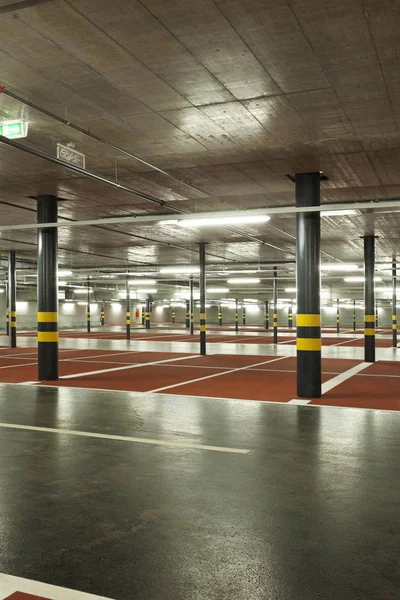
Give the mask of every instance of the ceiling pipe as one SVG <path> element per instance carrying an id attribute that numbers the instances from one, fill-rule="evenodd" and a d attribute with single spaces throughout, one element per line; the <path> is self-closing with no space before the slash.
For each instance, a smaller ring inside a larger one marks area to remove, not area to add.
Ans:
<path id="1" fill-rule="evenodd" d="M 253 209 L 229 211 L 217 211 L 185 214 L 181 214 L 178 220 L 183 221 L 198 220 L 199 218 L 221 218 L 266 215 L 277 215 L 320 212 L 322 217 L 325 211 L 354 209 L 361 210 L 378 210 L 384 207 L 400 207 L 400 198 L 390 200 L 386 199 L 378 200 L 338 203 L 330 203 L 319 206 L 299 207 L 292 205 L 265 207 Z M 109 224 L 123 224 L 146 223 L 159 222 L 160 224 L 166 221 L 177 220 L 175 214 L 165 214 L 155 215 L 151 214 L 147 215 L 120 216 L 107 218 L 51 223 L 31 223 L 15 225 L 4 225 L 0 226 L 0 231 L 27 229 L 49 228 L 53 227 L 60 228 L 64 228 L 88 226 L 103 226 Z M 105 181 L 126 191 L 130 189 L 110 181 L 109 179 Z M 104 179 L 102 177 L 92 174 L 96 178 Z M 4 141 L 1 135 L 0 137 L 0 142 Z M 51 157 L 53 161 L 60 162 L 52 157 Z M 73 169 L 83 170 L 73 166 Z"/>

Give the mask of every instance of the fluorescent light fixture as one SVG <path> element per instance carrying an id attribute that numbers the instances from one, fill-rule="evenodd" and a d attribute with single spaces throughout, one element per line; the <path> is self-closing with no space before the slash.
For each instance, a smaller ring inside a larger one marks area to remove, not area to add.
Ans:
<path id="1" fill-rule="evenodd" d="M 344 277 L 344 281 L 347 282 L 363 282 L 365 281 L 365 277 L 363 276 L 353 276 L 345 278 Z M 382 282 L 382 279 L 377 277 L 374 277 L 374 281 L 377 282 Z"/>
<path id="2" fill-rule="evenodd" d="M 192 266 L 194 267 L 187 266 L 185 267 L 169 267 L 160 269 L 160 273 L 165 274 L 186 274 L 199 273 L 200 271 L 200 267 Z"/>
<path id="3" fill-rule="evenodd" d="M 260 279 L 250 278 L 231 278 L 227 280 L 228 285 L 229 284 L 238 284 L 242 283 L 247 284 L 252 284 L 250 283 L 258 284 L 260 283 Z"/>
<path id="4" fill-rule="evenodd" d="M 70 276 L 72 275 L 72 271 L 70 270 L 58 270 L 58 275 L 59 277 Z"/>
<path id="5" fill-rule="evenodd" d="M 356 271 L 359 269 L 358 265 L 354 264 L 341 263 L 337 263 L 329 264 L 331 263 L 327 263 L 325 264 L 321 264 L 320 269 L 323 271 Z"/>
<path id="6" fill-rule="evenodd" d="M 321 217 L 334 216 L 344 216 L 359 215 L 360 211 L 357 209 L 340 209 L 338 210 L 332 210 L 322 211 L 320 212 L 321 216 Z"/>
<path id="7" fill-rule="evenodd" d="M 289 288 L 285 288 L 285 292 L 297 292 L 297 288 L 295 287 L 291 287 Z"/>
<path id="8" fill-rule="evenodd" d="M 252 302 L 254 303 L 259 301 L 257 299 L 245 298 L 242 300 L 245 302 Z"/>
<path id="9" fill-rule="evenodd" d="M 5 291 L 2 287 L 0 290 L 0 293 L 5 293 Z"/>
<path id="10" fill-rule="evenodd" d="M 83 294 L 92 293 L 93 291 L 92 289 L 82 288 L 76 288 L 72 291 L 76 294 Z"/>
<path id="11" fill-rule="evenodd" d="M 244 269 L 242 270 L 231 270 L 221 271 L 222 274 L 233 274 L 231 275 L 240 274 L 254 274 L 259 273 L 259 270 L 255 269 Z"/>
<path id="12" fill-rule="evenodd" d="M 270 216 L 266 215 L 242 215 L 244 216 L 210 217 L 185 219 L 173 221 L 164 221 L 164 224 L 177 225 L 189 228 L 194 228 L 206 226 L 243 225 L 248 224 L 265 223 L 270 220 Z"/>
<path id="13" fill-rule="evenodd" d="M 207 292 L 210 293 L 227 293 L 230 291 L 229 288 L 223 287 L 209 287 L 211 288 L 207 288 Z"/>
<path id="14" fill-rule="evenodd" d="M 151 288 L 147 289 L 140 289 L 141 294 L 142 293 L 145 293 L 150 294 L 157 293 L 157 289 Z"/>
<path id="15" fill-rule="evenodd" d="M 126 275 L 129 276 L 136 276 L 140 277 L 145 276 L 155 276 L 157 272 L 153 271 L 140 272 L 138 271 L 128 271 L 130 272 L 120 273 L 114 273 L 109 275 L 116 276 Z"/>
<path id="16" fill-rule="evenodd" d="M 129 280 L 129 285 L 133 285 L 131 286 L 138 285 L 138 286 L 145 285 L 151 285 L 149 286 L 156 284 L 156 280 L 154 279 L 136 279 L 134 280 Z"/>
<path id="17" fill-rule="evenodd" d="M 76 303 L 78 304 L 76 305 L 81 306 L 86 306 L 86 302 L 82 301 L 80 301 Z"/>

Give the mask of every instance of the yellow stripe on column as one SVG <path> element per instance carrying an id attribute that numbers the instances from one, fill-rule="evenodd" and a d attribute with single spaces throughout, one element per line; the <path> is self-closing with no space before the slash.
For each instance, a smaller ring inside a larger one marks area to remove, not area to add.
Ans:
<path id="1" fill-rule="evenodd" d="M 206 325 L 200 325 L 200 332 L 205 332 L 206 330 Z"/>
<path id="2" fill-rule="evenodd" d="M 319 338 L 297 338 L 297 350 L 304 351 L 320 351 L 321 349 L 321 339 Z"/>
<path id="3" fill-rule="evenodd" d="M 53 322 L 58 322 L 58 313 L 56 312 L 38 312 L 38 322 L 42 323 L 46 322 L 50 322 L 55 323 Z"/>
<path id="4" fill-rule="evenodd" d="M 200 313 L 200 317 L 198 318 L 202 319 L 206 319 L 206 313 Z"/>
<path id="5" fill-rule="evenodd" d="M 392 329 L 395 330 L 397 329 L 397 324 L 392 324 Z"/>
<path id="6" fill-rule="evenodd" d="M 298 314 L 297 317 L 297 326 L 300 327 L 320 327 L 321 322 L 321 318 L 320 314 Z"/>
<path id="7" fill-rule="evenodd" d="M 58 342 L 59 340 L 58 332 L 38 332 L 38 341 L 39 343 L 44 342 Z"/>
<path id="8" fill-rule="evenodd" d="M 367 336 L 375 336 L 375 328 L 365 328 L 364 331 L 364 335 Z"/>
<path id="9" fill-rule="evenodd" d="M 375 315 L 364 315 L 364 321 L 367 323 L 374 323 L 375 321 Z"/>
<path id="10" fill-rule="evenodd" d="M 11 315 L 12 317 L 16 317 L 17 314 L 16 311 L 11 311 Z"/>

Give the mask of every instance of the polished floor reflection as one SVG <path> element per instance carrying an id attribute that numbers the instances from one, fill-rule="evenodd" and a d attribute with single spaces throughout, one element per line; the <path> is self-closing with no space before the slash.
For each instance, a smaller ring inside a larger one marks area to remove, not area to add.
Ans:
<path id="1" fill-rule="evenodd" d="M 121 600 L 144 598 L 151 600 L 223 599 L 316 600 L 396 598 L 400 582 L 395 566 L 398 554 L 399 492 L 400 419 L 392 412 L 279 405 L 251 402 L 226 401 L 169 395 L 4 385 L 0 387 L 0 558 L 3 572 Z"/>

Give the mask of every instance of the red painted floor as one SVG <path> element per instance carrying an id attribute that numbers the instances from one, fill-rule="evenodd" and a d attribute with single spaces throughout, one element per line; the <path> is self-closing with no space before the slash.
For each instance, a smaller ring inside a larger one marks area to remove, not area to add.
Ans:
<path id="1" fill-rule="evenodd" d="M 280 402 L 288 402 L 296 397 L 296 358 L 252 355 L 211 355 L 206 357 L 181 353 L 61 349 L 60 354 L 60 378 L 56 383 L 47 381 L 48 385 L 142 392 L 154 392 L 183 395 Z M 323 399 L 313 400 L 310 404 L 400 410 L 400 396 L 398 392 L 400 381 L 400 362 L 378 362 L 324 394 Z M 20 348 L 14 349 L 7 348 L 0 351 L 0 383 L 33 383 L 46 386 L 46 382 L 37 383 L 37 349 Z M 322 359 L 323 383 L 357 365 L 362 361 L 342 359 Z M 67 379 L 62 378 L 66 376 L 73 376 Z"/>

